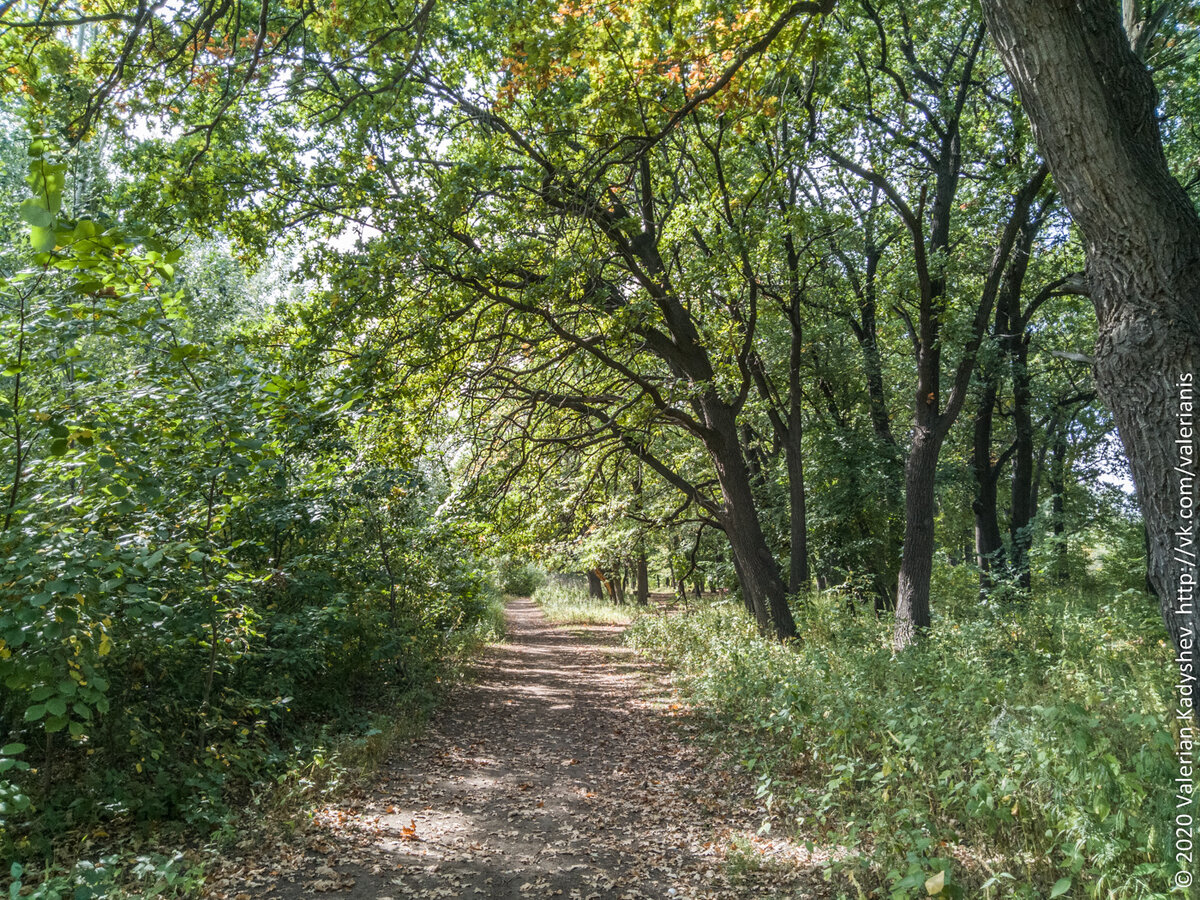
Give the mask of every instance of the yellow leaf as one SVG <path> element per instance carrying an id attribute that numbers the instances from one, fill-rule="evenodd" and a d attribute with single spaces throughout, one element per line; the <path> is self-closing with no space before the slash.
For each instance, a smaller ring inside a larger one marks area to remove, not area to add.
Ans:
<path id="1" fill-rule="evenodd" d="M 935 895 L 941 893 L 945 885 L 945 871 L 941 870 L 925 882 L 925 887 L 929 895 Z"/>

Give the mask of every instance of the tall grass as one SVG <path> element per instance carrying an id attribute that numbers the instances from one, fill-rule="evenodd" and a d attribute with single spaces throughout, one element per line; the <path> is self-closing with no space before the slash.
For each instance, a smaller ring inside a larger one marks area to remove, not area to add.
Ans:
<path id="1" fill-rule="evenodd" d="M 590 597 L 586 590 L 552 583 L 541 586 L 533 595 L 533 599 L 552 623 L 563 625 L 581 624 L 602 625 L 629 625 L 635 617 L 634 607 L 627 605 L 619 606 L 607 600 L 598 600 Z"/>
<path id="2" fill-rule="evenodd" d="M 1022 603 L 980 603 L 967 584 L 953 588 L 933 603 L 944 612 L 922 644 L 893 658 L 890 623 L 832 593 L 814 597 L 796 610 L 801 640 L 787 647 L 761 638 L 739 608 L 730 602 L 710 603 L 691 616 L 638 618 L 626 636 L 635 647 L 681 670 L 685 690 L 737 750 L 777 817 L 801 839 L 845 849 L 830 866 L 849 896 L 924 897 L 936 888 L 942 896 L 1013 898 L 1065 897 L 1142 898 L 1167 896 L 1173 871 L 1168 823 L 1173 813 L 1175 727 L 1170 713 L 1171 659 L 1154 606 L 1143 593 L 1109 591 L 1108 597 L 1058 589 Z"/>

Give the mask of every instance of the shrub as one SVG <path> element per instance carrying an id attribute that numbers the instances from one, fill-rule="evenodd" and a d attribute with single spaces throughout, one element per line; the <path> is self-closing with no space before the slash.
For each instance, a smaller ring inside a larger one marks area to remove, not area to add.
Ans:
<path id="1" fill-rule="evenodd" d="M 498 568 L 498 580 L 504 593 L 516 596 L 532 596 L 536 591 L 547 583 L 547 577 L 543 569 L 530 562 L 519 562 L 509 557 L 505 557 L 500 562 Z"/>

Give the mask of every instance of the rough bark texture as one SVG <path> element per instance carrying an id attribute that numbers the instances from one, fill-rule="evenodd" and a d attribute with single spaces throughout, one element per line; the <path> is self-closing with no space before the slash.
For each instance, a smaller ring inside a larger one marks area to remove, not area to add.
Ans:
<path id="1" fill-rule="evenodd" d="M 1150 540 L 1150 578 L 1158 592 L 1165 623 L 1177 648 L 1200 627 L 1194 602 L 1181 613 L 1177 604 L 1181 566 L 1172 559 L 1178 531 L 1194 526 L 1180 516 L 1180 463 L 1193 473 L 1197 446 L 1193 428 L 1181 434 L 1180 378 L 1194 379 L 1200 357 L 1200 219 L 1187 195 L 1169 172 L 1156 119 L 1157 96 L 1151 77 L 1130 47 L 1115 5 L 1108 0 L 982 0 L 985 18 L 1069 211 L 1085 237 L 1092 297 L 1100 327 L 1093 369 L 1099 394 L 1114 414 L 1129 459 Z"/>
<path id="2" fill-rule="evenodd" d="M 795 623 L 787 604 L 786 589 L 758 518 L 751 488 L 750 473 L 738 439 L 733 412 L 714 401 L 707 411 L 713 433 L 707 446 L 715 466 L 723 501 L 720 517 L 721 524 L 728 538 L 742 590 L 761 631 L 784 639 L 796 636 Z"/>
<path id="3" fill-rule="evenodd" d="M 931 618 L 929 585 L 931 581 L 934 546 L 935 495 L 935 480 L 938 457 L 946 434 L 941 429 L 917 425 L 905 468 L 905 536 L 896 611 L 895 640 L 896 649 L 902 649 L 912 643 L 918 631 L 929 626 Z"/>

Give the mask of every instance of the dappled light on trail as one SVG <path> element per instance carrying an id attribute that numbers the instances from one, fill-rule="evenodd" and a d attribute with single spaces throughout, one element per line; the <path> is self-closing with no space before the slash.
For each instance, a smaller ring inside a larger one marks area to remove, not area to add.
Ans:
<path id="1" fill-rule="evenodd" d="M 528 898 L 662 898 L 821 897 L 827 888 L 819 871 L 828 854 L 757 835 L 764 813 L 754 799 L 752 781 L 699 748 L 689 711 L 677 702 L 662 674 L 617 642 L 622 627 L 558 628 L 548 625 L 533 603 L 522 598 L 509 604 L 509 640 L 488 650 L 473 681 L 450 696 L 426 737 L 399 753 L 369 793 L 321 811 L 286 862 L 247 868 L 266 874 L 253 883 L 240 882 L 234 865 L 216 880 L 211 896 L 235 898 L 240 894 L 297 898 L 317 892 L 357 898 L 443 897 Z"/>

